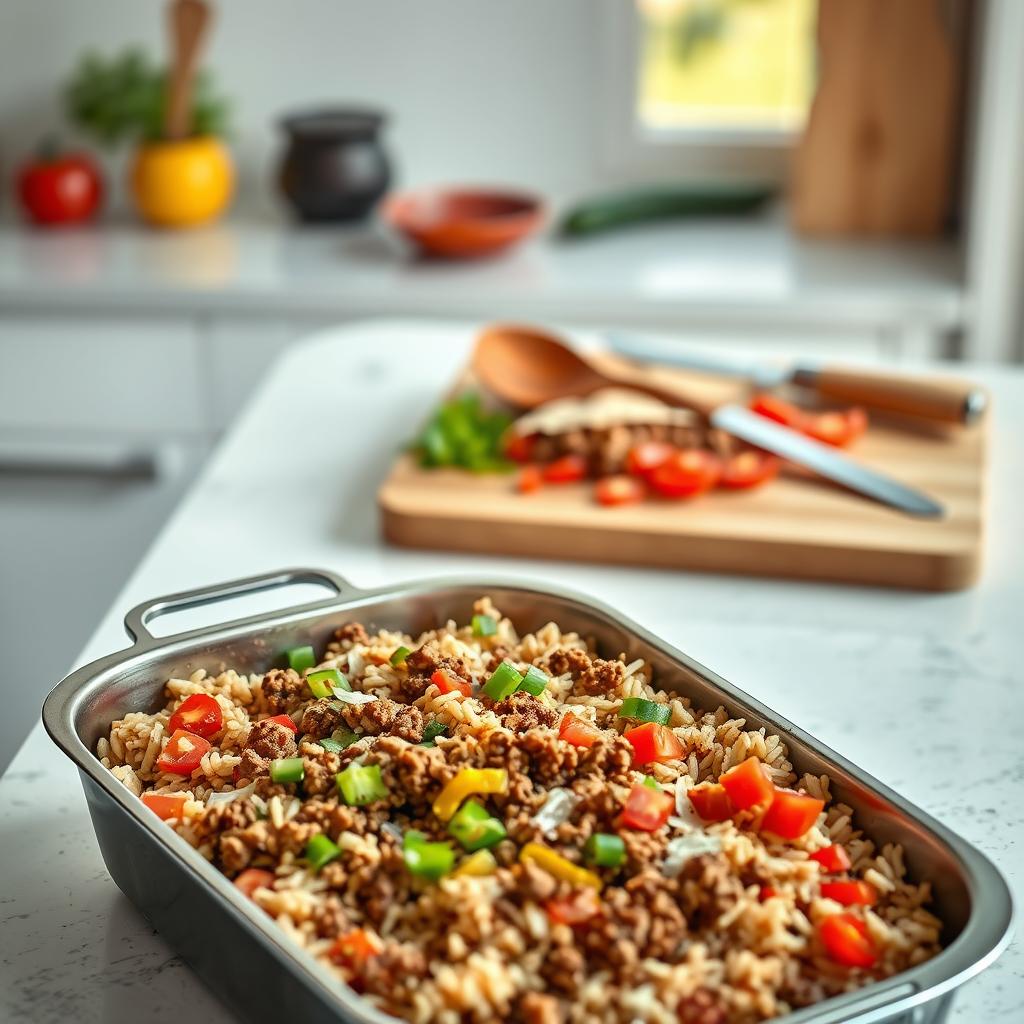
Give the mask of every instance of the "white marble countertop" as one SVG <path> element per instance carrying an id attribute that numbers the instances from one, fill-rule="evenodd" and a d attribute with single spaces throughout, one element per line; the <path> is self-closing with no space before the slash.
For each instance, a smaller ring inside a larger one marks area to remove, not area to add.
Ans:
<path id="1" fill-rule="evenodd" d="M 957 247 L 952 243 L 814 242 L 792 236 L 781 211 L 750 219 L 679 222 L 616 233 L 579 242 L 562 242 L 546 234 L 497 259 L 474 263 L 442 263 L 416 260 L 378 229 L 301 226 L 264 217 L 234 220 L 191 231 L 157 232 L 132 224 L 110 224 L 77 230 L 41 231 L 10 223 L 0 224 L 0 307 L 8 312 L 227 313 L 248 317 L 271 313 L 312 316 L 411 315 L 486 317 L 543 317 L 589 323 L 615 321 L 767 330 L 771 325 L 834 332 L 841 323 L 847 331 L 948 330 L 962 326 L 965 314 L 963 279 Z"/>
<path id="2" fill-rule="evenodd" d="M 393 322 L 350 326 L 290 351 L 241 417 L 97 630 L 79 663 L 126 646 L 120 619 L 128 606 L 160 594 L 289 565 L 328 566 L 366 587 L 441 572 L 501 572 L 572 586 L 618 607 L 818 736 L 988 852 L 1024 899 L 1024 749 L 1013 729 L 1024 723 L 1024 689 L 1019 656 L 1024 579 L 1019 506 L 1024 487 L 1024 374 L 1013 369 L 975 375 L 994 392 L 993 480 L 987 568 L 981 584 L 969 592 L 942 595 L 404 551 L 387 547 L 378 538 L 373 496 L 392 454 L 416 426 L 469 348 L 471 327 Z M 0 783 L 0 1019 L 6 1022 L 110 1024 L 181 1021 L 226 1022 L 233 1019 L 120 894 L 103 868 L 76 773 L 37 726 Z M 956 998 L 953 1021 L 1017 1022 L 1024 1011 L 1024 955 L 1019 942 Z M 43 696 L 52 680 L 24 679 Z"/>

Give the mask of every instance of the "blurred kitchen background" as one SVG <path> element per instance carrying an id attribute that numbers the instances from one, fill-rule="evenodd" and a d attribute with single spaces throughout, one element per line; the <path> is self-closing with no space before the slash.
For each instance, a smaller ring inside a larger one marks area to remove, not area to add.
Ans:
<path id="1" fill-rule="evenodd" d="M 637 0 L 373 0 L 218 0 L 197 30 L 203 74 L 191 93 L 203 144 L 171 155 L 151 139 L 173 135 L 159 101 L 170 51 L 167 6 L 154 0 L 4 0 L 0 14 L 0 632 L 7 678 L 40 693 L 63 673 L 196 472 L 279 351 L 325 325 L 369 317 L 515 318 L 564 325 L 651 331 L 704 348 L 902 362 L 933 358 L 1010 363 L 1024 357 L 1024 4 L 1014 0 Z M 525 237 L 484 259 L 429 259 L 401 234 L 430 219 L 422 207 L 380 206 L 381 195 L 443 185 L 497 185 L 529 198 L 516 221 Z M 36 717 L 33 701 L 0 718 L 0 770 Z M 285 117 L 292 117 L 287 186 Z"/>

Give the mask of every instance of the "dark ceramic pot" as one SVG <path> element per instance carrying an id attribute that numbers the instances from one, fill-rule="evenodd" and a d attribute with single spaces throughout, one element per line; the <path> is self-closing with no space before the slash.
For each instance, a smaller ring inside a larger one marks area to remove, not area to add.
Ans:
<path id="1" fill-rule="evenodd" d="M 379 134 L 385 120 L 383 115 L 371 110 L 355 108 L 333 108 L 287 116 L 280 122 L 289 139 L 279 173 L 280 188 L 304 221 L 359 221 L 368 214 L 387 190 L 392 178 L 387 157 L 379 141 Z"/>

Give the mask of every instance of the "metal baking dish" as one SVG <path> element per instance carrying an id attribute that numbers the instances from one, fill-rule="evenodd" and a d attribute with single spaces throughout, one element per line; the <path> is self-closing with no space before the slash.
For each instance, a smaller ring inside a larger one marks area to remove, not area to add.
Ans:
<path id="1" fill-rule="evenodd" d="M 131 609 L 124 621 L 135 646 L 80 668 L 60 683 L 46 700 L 42 718 L 48 733 L 79 769 L 104 862 L 118 886 L 232 1010 L 248 1021 L 391 1021 L 334 979 L 251 904 L 213 866 L 140 804 L 99 762 L 94 754 L 97 739 L 125 712 L 161 707 L 163 681 L 198 669 L 264 671 L 282 649 L 302 642 L 322 647 L 336 627 L 355 618 L 368 624 L 416 633 L 452 618 L 466 622 L 474 599 L 487 592 L 523 632 L 551 621 L 593 637 L 604 654 L 643 658 L 653 667 L 657 684 L 684 694 L 706 709 L 722 704 L 732 713 L 784 736 L 796 770 L 830 774 L 834 795 L 856 809 L 859 823 L 878 840 L 902 842 L 911 875 L 932 880 L 946 948 L 934 959 L 890 979 L 789 1015 L 786 1022 L 940 1022 L 945 1018 L 955 989 L 994 961 L 1009 941 L 1012 914 L 1010 890 L 992 862 L 955 834 L 734 686 L 605 606 L 568 591 L 542 589 L 521 582 L 462 578 L 429 580 L 363 592 L 327 570 L 288 570 L 164 597 Z M 334 597 L 158 639 L 146 627 L 158 615 L 281 587 L 314 582 L 332 589 Z"/>

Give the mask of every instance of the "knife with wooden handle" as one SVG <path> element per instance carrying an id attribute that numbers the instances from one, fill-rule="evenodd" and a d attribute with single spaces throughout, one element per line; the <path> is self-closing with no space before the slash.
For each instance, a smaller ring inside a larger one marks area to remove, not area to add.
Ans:
<path id="1" fill-rule="evenodd" d="M 984 390 L 963 381 L 900 375 L 856 368 L 804 365 L 777 367 L 736 362 L 714 355 L 661 345 L 656 350 L 629 335 L 616 333 L 608 337 L 613 350 L 629 358 L 696 370 L 700 372 L 747 378 L 755 388 L 767 390 L 789 382 L 808 388 L 829 399 L 937 422 L 966 425 L 977 420 L 987 406 L 987 396 Z"/>

